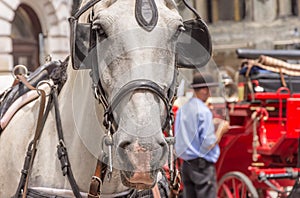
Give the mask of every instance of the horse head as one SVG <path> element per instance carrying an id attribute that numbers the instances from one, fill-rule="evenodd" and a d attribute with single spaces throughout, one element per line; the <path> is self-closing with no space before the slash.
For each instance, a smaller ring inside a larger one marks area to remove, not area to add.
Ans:
<path id="1" fill-rule="evenodd" d="M 104 98 L 105 118 L 105 123 L 113 141 L 112 164 L 114 168 L 120 170 L 123 184 L 129 187 L 140 189 L 151 188 L 155 184 L 157 171 L 167 162 L 168 147 L 162 131 L 169 124 L 171 100 L 174 94 L 176 73 L 175 66 L 175 53 L 176 41 L 182 26 L 182 18 L 178 13 L 173 1 L 156 1 L 152 0 L 144 1 L 106 1 L 98 2 L 93 8 L 92 27 L 96 40 L 93 48 L 89 50 L 90 54 L 97 54 L 97 59 L 90 60 L 93 74 L 93 79 L 100 97 Z M 109 145 L 105 144 L 103 150 L 108 150 Z"/>
<path id="2" fill-rule="evenodd" d="M 109 147 L 114 146 L 114 155 L 109 154 L 110 164 L 121 171 L 122 181 L 126 186 L 138 188 L 151 188 L 155 183 L 157 170 L 165 164 L 168 152 L 168 147 L 162 132 L 167 127 L 172 128 L 169 124 L 171 117 L 171 104 L 174 96 L 178 72 L 176 62 L 184 67 L 193 68 L 205 65 L 210 58 L 211 48 L 210 37 L 205 24 L 201 19 L 197 12 L 184 1 L 185 5 L 196 15 L 196 19 L 190 20 L 184 25 L 181 17 L 173 0 L 157 1 L 153 0 L 119 1 L 105 0 L 99 1 L 87 1 L 95 6 L 82 20 L 90 23 L 90 35 L 83 34 L 83 43 L 73 46 L 73 53 L 76 47 L 88 45 L 83 51 L 84 56 L 73 56 L 73 65 L 74 69 L 88 68 L 92 70 L 92 77 L 96 95 L 105 108 L 104 124 L 108 130 L 110 140 Z M 90 6 L 83 1 L 83 10 Z M 78 24 L 71 23 L 71 27 L 75 28 Z M 187 34 L 181 34 L 187 27 Z M 115 163 L 110 162 L 113 157 Z M 79 11 L 78 17 L 83 12 Z M 71 38 L 76 38 L 75 34 Z"/>

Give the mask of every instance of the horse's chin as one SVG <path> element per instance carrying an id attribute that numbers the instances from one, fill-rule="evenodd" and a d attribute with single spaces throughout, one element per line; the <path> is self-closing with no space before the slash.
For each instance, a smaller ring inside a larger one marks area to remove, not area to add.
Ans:
<path id="1" fill-rule="evenodd" d="M 145 172 L 134 172 L 124 171 L 120 171 L 121 173 L 122 184 L 130 188 L 134 188 L 139 190 L 148 189 L 152 189 L 156 182 L 156 177 L 157 171 Z"/>

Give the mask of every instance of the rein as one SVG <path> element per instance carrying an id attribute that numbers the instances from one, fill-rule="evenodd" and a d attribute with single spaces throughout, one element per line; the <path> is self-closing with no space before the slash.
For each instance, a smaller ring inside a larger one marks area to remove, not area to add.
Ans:
<path id="1" fill-rule="evenodd" d="M 24 184 L 19 185 L 18 190 L 19 190 L 19 187 L 23 188 L 23 193 L 22 197 L 25 198 L 27 193 L 29 177 L 32 169 L 33 163 L 36 153 L 37 149 L 36 148 L 44 126 L 43 117 L 45 116 L 43 115 L 45 106 L 46 98 L 46 94 L 44 90 L 36 88 L 32 86 L 28 82 L 24 76 L 25 75 L 16 75 L 16 78 L 20 81 L 31 90 L 35 90 L 40 94 L 40 98 L 41 98 L 38 116 L 37 124 L 35 132 L 34 138 L 28 146 L 27 155 L 25 159 L 24 167 L 26 166 L 29 168 L 25 169 L 25 171 L 23 167 L 22 173 L 22 178 L 26 178 Z M 18 194 L 20 193 L 16 193 L 16 195 Z M 21 192 L 19 191 L 17 191 L 17 192 Z"/>
<path id="2" fill-rule="evenodd" d="M 74 194 L 77 198 L 82 198 L 77 184 L 73 175 L 68 156 L 67 150 L 65 146 L 62 127 L 60 115 L 58 105 L 57 92 L 57 88 L 49 82 L 48 84 L 51 88 L 49 97 L 46 108 L 45 110 L 46 94 L 44 90 L 37 88 L 33 87 L 27 80 L 23 75 L 16 75 L 17 79 L 30 89 L 35 90 L 39 93 L 41 98 L 39 112 L 35 134 L 33 139 L 29 144 L 21 173 L 21 176 L 17 190 L 13 198 L 18 198 L 21 194 L 23 198 L 27 197 L 29 179 L 33 165 L 33 163 L 37 150 L 37 146 L 48 116 L 50 111 L 54 105 L 55 110 L 56 126 L 59 142 L 57 147 L 57 151 L 58 157 L 60 161 L 63 174 L 65 176 L 67 175 L 70 185 Z"/>

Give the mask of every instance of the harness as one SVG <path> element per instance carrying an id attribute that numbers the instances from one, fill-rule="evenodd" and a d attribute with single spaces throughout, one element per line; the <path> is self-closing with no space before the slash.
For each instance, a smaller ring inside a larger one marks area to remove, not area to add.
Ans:
<path id="1" fill-rule="evenodd" d="M 76 197 L 81 197 L 77 184 L 73 175 L 72 171 L 68 157 L 67 150 L 65 146 L 60 115 L 58 106 L 58 102 L 57 95 L 64 83 L 64 77 L 66 70 L 66 66 L 68 63 L 68 57 L 63 63 L 55 65 L 56 67 L 51 72 L 49 81 L 39 81 L 45 83 L 50 87 L 50 91 L 47 104 L 46 106 L 46 93 L 44 89 L 37 88 L 31 85 L 26 78 L 26 73 L 15 73 L 16 80 L 22 82 L 17 84 L 19 87 L 23 85 L 29 90 L 33 90 L 37 92 L 40 98 L 40 102 L 38 118 L 34 136 L 33 140 L 29 143 L 26 154 L 24 162 L 18 187 L 14 197 L 26 197 L 28 194 L 28 186 L 29 178 L 32 168 L 37 149 L 38 142 L 40 138 L 46 121 L 50 111 L 54 105 L 55 110 L 56 126 L 58 137 L 58 142 L 57 151 L 58 157 L 60 161 L 63 174 L 67 176 L 73 192 Z M 41 69 L 35 73 L 38 74 L 44 69 Z M 7 96 L 6 100 L 13 102 L 13 101 L 7 99 L 11 98 Z M 16 94 L 10 93 L 14 96 Z M 33 78 L 32 74 L 30 78 Z"/>
<path id="2" fill-rule="evenodd" d="M 14 75 L 16 79 L 16 75 L 20 74 L 26 76 L 28 82 L 34 87 L 39 87 L 45 80 L 49 80 L 51 78 L 53 82 L 57 85 L 58 91 L 60 91 L 63 85 L 66 80 L 66 74 L 64 65 L 67 64 L 68 59 L 63 62 L 59 61 L 52 61 L 45 64 L 41 66 L 36 70 L 28 76 L 27 75 L 28 72 L 26 67 L 22 65 L 15 66 L 14 71 Z M 0 134 L 4 129 L 8 123 L 8 122 L 15 112 L 17 111 L 18 107 L 12 109 L 11 107 L 19 98 L 25 94 L 29 95 L 25 98 L 29 100 L 24 100 L 20 101 L 18 106 L 21 106 L 29 102 L 38 97 L 37 92 L 33 91 L 30 94 L 29 92 L 31 89 L 22 83 L 17 83 L 20 81 L 15 80 L 12 87 L 5 90 L 0 96 L 0 120 L 1 118 Z"/>

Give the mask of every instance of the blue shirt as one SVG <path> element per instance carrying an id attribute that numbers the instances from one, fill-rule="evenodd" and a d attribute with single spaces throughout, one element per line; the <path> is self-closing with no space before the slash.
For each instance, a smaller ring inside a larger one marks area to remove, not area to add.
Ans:
<path id="1" fill-rule="evenodd" d="M 218 145 L 211 148 L 216 141 L 215 131 L 212 114 L 209 108 L 205 105 L 203 101 L 195 97 L 193 97 L 177 111 L 176 115 L 175 126 L 175 137 L 176 139 L 175 148 L 177 156 L 185 160 L 189 160 L 201 157 L 207 160 L 207 161 L 215 163 L 218 159 L 220 154 L 220 149 Z"/>

